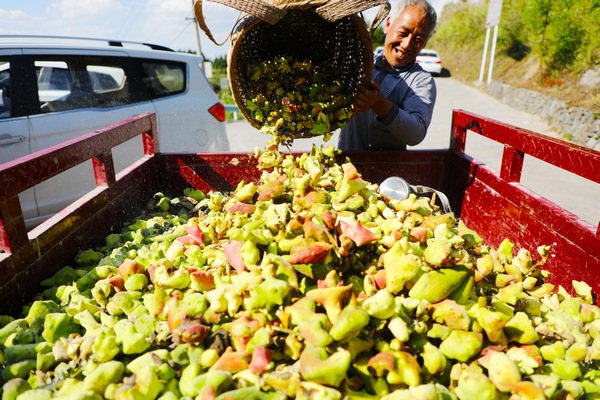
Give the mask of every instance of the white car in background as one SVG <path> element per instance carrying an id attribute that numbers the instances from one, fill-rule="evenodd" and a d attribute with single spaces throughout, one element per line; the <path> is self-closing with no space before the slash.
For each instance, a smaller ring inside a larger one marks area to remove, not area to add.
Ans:
<path id="1" fill-rule="evenodd" d="M 201 67 L 204 60 L 194 55 L 179 53 L 164 47 L 150 44 L 80 38 L 0 35 L 0 164 L 8 162 L 146 112 L 156 112 L 161 152 L 229 152 L 225 123 L 225 108 L 219 101 Z M 95 187 L 90 161 L 20 194 L 20 199 L 28 228 L 39 224 Z M 135 138 L 112 151 L 117 172 L 142 156 L 141 138 Z"/>
<path id="2" fill-rule="evenodd" d="M 426 71 L 434 75 L 440 75 L 443 69 L 442 65 L 442 61 L 437 51 L 429 49 L 423 49 L 417 57 L 416 62 Z"/>

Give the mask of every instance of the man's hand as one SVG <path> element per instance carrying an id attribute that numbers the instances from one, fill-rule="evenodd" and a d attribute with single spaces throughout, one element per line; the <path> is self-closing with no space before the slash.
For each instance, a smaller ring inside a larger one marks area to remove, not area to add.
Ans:
<path id="1" fill-rule="evenodd" d="M 379 81 L 371 80 L 367 86 L 361 86 L 356 96 L 354 103 L 354 108 L 356 112 L 364 112 L 371 109 L 377 114 L 378 118 L 383 119 L 387 116 L 393 105 L 390 100 L 385 97 L 380 91 Z"/>

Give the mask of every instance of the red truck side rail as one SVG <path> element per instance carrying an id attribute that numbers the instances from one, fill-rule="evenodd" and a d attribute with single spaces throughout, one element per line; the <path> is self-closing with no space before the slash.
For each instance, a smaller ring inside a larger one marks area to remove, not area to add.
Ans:
<path id="1" fill-rule="evenodd" d="M 565 141 L 551 138 L 531 131 L 462 111 L 453 111 L 453 121 L 452 160 L 450 165 L 454 172 L 448 181 L 450 185 L 462 182 L 468 182 L 464 188 L 446 188 L 456 204 L 462 202 L 457 208 L 461 211 L 460 216 L 470 228 L 480 232 L 490 244 L 497 245 L 505 238 L 510 239 L 518 248 L 526 248 L 534 252 L 539 245 L 552 245 L 551 256 L 544 268 L 553 273 L 551 281 L 570 289 L 572 280 L 583 280 L 594 286 L 594 293 L 600 293 L 600 225 L 596 227 L 523 186 L 519 183 L 525 155 L 536 158 L 600 184 L 600 153 Z M 499 174 L 464 153 L 467 131 L 480 134 L 505 145 Z"/>
<path id="2" fill-rule="evenodd" d="M 145 114 L 0 166 L 0 313 L 15 313 L 38 292 L 40 281 L 71 262 L 79 250 L 101 245 L 108 234 L 120 228 L 123 222 L 138 214 L 155 193 L 159 191 L 171 196 L 180 195 L 183 189 L 191 186 L 204 190 L 231 190 L 242 180 L 259 179 L 254 156 L 238 153 L 206 154 L 171 154 L 158 152 L 155 115 Z M 583 280 L 592 285 L 595 293 L 600 293 L 600 230 L 519 184 L 524 155 L 538 158 L 600 184 L 600 153 L 585 148 L 463 111 L 454 111 L 451 149 L 418 150 L 384 153 L 346 153 L 367 181 L 378 182 L 391 175 L 402 176 L 413 184 L 426 185 L 442 191 L 449 197 L 454 211 L 469 227 L 478 231 L 490 245 L 496 246 L 505 238 L 511 239 L 517 248 L 527 248 L 533 253 L 538 245 L 553 245 L 553 255 L 544 267 L 553 273 L 552 281 L 570 289 L 572 279 Z M 93 191 L 33 230 L 26 232 L 18 194 L 80 163 L 92 159 L 97 186 Z M 467 131 L 485 136 L 505 145 L 501 169 L 498 173 L 464 153 Z M 115 172 L 111 149 L 137 135 L 143 136 L 144 156 L 117 176 Z"/>

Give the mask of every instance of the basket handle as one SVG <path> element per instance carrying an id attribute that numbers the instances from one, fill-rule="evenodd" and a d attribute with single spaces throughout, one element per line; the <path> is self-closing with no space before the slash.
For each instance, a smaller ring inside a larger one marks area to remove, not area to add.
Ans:
<path id="1" fill-rule="evenodd" d="M 386 18 L 389 14 L 391 7 L 389 2 L 385 2 L 385 4 L 380 5 L 380 6 L 376 15 L 369 28 L 369 32 L 372 32 L 377 29 L 377 28 Z"/>
<path id="2" fill-rule="evenodd" d="M 379 5 L 378 12 L 373 21 L 368 31 L 374 31 L 387 16 L 391 8 L 390 4 L 388 0 L 372 0 L 368 1 L 362 0 L 332 0 L 314 9 L 316 10 L 314 11 L 327 21 L 335 21 L 341 18 L 364 11 Z"/>
<path id="3" fill-rule="evenodd" d="M 212 2 L 222 4 L 254 16 L 271 24 L 275 24 L 288 12 L 269 4 L 264 0 L 208 0 Z M 223 42 L 218 43 L 213 36 L 212 33 L 207 25 L 203 15 L 202 4 L 203 0 L 196 0 L 194 4 L 194 10 L 197 22 L 203 31 L 211 41 L 220 46 L 224 44 L 227 40 L 227 37 Z"/>

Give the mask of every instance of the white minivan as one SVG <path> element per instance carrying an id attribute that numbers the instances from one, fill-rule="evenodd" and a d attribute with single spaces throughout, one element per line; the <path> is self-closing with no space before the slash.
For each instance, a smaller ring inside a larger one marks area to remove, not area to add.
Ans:
<path id="1" fill-rule="evenodd" d="M 146 112 L 156 112 L 161 152 L 229 152 L 229 146 L 225 125 L 225 109 L 218 99 L 202 69 L 203 59 L 194 55 L 176 52 L 164 47 L 149 44 L 81 38 L 24 36 L 0 36 L 0 164 L 5 163 Z M 28 228 L 39 224 L 95 187 L 90 161 L 20 194 L 21 203 Z M 142 154 L 139 138 L 125 143 L 115 150 L 114 155 L 117 173 Z"/>

